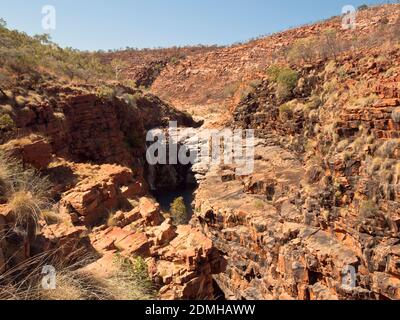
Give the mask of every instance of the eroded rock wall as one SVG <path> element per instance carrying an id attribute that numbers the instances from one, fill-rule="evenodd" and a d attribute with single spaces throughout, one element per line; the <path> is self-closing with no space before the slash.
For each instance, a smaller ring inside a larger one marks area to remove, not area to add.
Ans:
<path id="1" fill-rule="evenodd" d="M 233 299 L 400 299 L 399 275 L 397 268 L 399 241 L 398 179 L 397 172 L 398 128 L 396 114 L 399 107 L 398 93 L 399 83 L 398 48 L 380 48 L 343 56 L 336 62 L 328 61 L 298 69 L 299 81 L 291 96 L 282 101 L 276 97 L 274 84 L 266 80 L 251 94 L 243 99 L 234 112 L 233 127 L 255 129 L 260 141 L 256 148 L 256 163 L 254 173 L 244 177 L 235 176 L 234 168 L 221 167 L 209 173 L 200 185 L 196 198 L 196 214 L 191 223 L 203 227 L 203 232 L 212 238 L 217 247 L 225 253 L 228 264 L 227 272 L 214 277 L 227 297 Z M 352 271 L 354 283 L 346 284 Z"/>

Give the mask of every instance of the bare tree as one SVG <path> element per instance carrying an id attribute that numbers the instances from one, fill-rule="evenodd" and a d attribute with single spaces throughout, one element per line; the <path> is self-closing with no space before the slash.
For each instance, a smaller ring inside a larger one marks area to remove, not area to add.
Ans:
<path id="1" fill-rule="evenodd" d="M 113 59 L 111 63 L 111 67 L 113 68 L 115 75 L 116 80 L 119 80 L 122 73 L 127 67 L 127 65 L 124 60 L 118 59 Z"/>

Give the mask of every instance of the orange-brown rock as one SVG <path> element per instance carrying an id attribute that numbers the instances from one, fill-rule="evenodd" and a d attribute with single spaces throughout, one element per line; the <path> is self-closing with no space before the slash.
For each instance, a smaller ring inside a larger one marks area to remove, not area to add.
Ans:
<path id="1" fill-rule="evenodd" d="M 145 220 L 146 224 L 150 226 L 155 226 L 160 224 L 162 220 L 160 209 L 160 205 L 153 200 L 153 199 L 146 197 L 141 197 L 139 203 L 139 207 L 140 213 Z"/>
<path id="2" fill-rule="evenodd" d="M 6 230 L 5 228 L 6 226 L 6 220 L 2 213 L 1 208 L 0 210 L 0 276 L 6 269 L 6 258 L 3 251 L 3 247 L 7 246 L 4 238 Z"/>
<path id="3" fill-rule="evenodd" d="M 145 233 L 129 233 L 124 237 L 122 239 L 116 240 L 114 244 L 116 248 L 122 252 L 122 254 L 133 256 L 141 256 L 146 257 L 150 255 L 150 250 L 149 240 Z"/>
<path id="4" fill-rule="evenodd" d="M 157 95 L 179 107 L 185 108 L 189 105 L 201 106 L 214 104 L 220 106 L 226 103 L 236 105 L 249 86 L 263 78 L 266 69 L 272 64 L 281 62 L 285 59 L 287 50 L 299 39 L 309 39 L 314 36 L 320 36 L 328 29 L 337 30 L 339 40 L 352 38 L 352 30 L 343 30 L 341 17 L 336 17 L 319 23 L 303 26 L 251 41 L 223 48 L 219 48 L 203 54 L 190 56 L 176 64 L 168 64 L 153 83 L 152 88 Z M 399 7 L 391 6 L 379 6 L 381 7 L 357 12 L 358 37 L 367 35 L 380 26 L 378 19 L 384 15 L 392 23 L 397 19 Z M 390 85 L 384 89 L 394 97 L 399 94 L 399 90 L 395 91 Z"/>
<path id="5" fill-rule="evenodd" d="M 135 188 L 135 184 L 132 172 L 130 169 L 118 166 L 108 165 L 95 166 L 82 164 L 69 164 L 73 172 L 82 177 L 75 187 L 63 193 L 61 202 L 61 206 L 64 211 L 73 214 L 75 213 L 79 215 L 79 220 L 86 224 L 90 224 L 94 223 L 100 219 L 104 218 L 109 210 L 117 209 L 121 202 L 126 198 L 124 194 L 129 193 L 130 188 Z M 134 195 L 133 191 L 130 195 Z"/>
<path id="6" fill-rule="evenodd" d="M 13 140 L 0 147 L 11 156 L 22 161 L 24 165 L 29 165 L 37 169 L 41 170 L 46 168 L 50 163 L 52 159 L 52 149 L 50 144 L 42 137 L 34 135 L 31 135 L 24 138 Z"/>
<path id="7" fill-rule="evenodd" d="M 103 54 L 102 58 L 109 64 L 114 59 L 121 59 L 127 62 L 127 66 L 123 69 L 123 75 L 127 78 L 136 82 L 137 87 L 149 87 L 159 75 L 163 68 L 165 68 L 168 63 L 176 63 L 178 60 L 183 59 L 188 55 L 198 55 L 215 49 L 217 46 L 206 47 L 208 46 L 200 46 L 196 47 L 172 48 L 155 49 L 135 50 L 127 50 Z"/>
<path id="8" fill-rule="evenodd" d="M 201 232 L 188 226 L 179 226 L 177 229 L 177 237 L 166 246 L 158 251 L 157 256 L 153 261 L 152 276 L 162 287 L 160 290 L 160 295 L 162 299 L 208 299 L 213 298 L 214 292 L 212 275 L 220 273 L 225 270 L 226 263 L 218 251 L 213 245 L 211 240 L 204 236 Z"/>
<path id="9" fill-rule="evenodd" d="M 160 246 L 161 245 L 165 245 L 170 243 L 170 241 L 176 237 L 176 228 L 172 223 L 171 219 L 166 219 L 154 232 L 156 240 L 155 244 Z"/>
<path id="10" fill-rule="evenodd" d="M 79 253 L 78 249 L 84 248 L 89 232 L 86 227 L 76 227 L 67 223 L 61 223 L 56 225 L 45 226 L 41 231 L 34 243 L 34 248 L 36 252 L 54 252 L 54 256 L 59 256 L 66 260 L 70 256 L 70 258 L 79 258 L 79 256 L 74 256 L 77 252 Z"/>
<path id="11" fill-rule="evenodd" d="M 212 275 L 222 272 L 225 267 L 225 262 L 217 249 L 213 246 L 212 241 L 197 230 L 187 226 L 173 227 L 169 218 L 159 226 L 153 227 L 147 227 L 146 232 L 134 231 L 117 227 L 110 227 L 105 230 L 96 232 L 90 235 L 92 246 L 105 256 L 118 251 L 123 257 L 132 258 L 136 256 L 151 257 L 147 260 L 151 277 L 157 285 L 161 287 L 160 294 L 162 299 L 182 299 L 209 298 L 213 297 L 214 291 Z"/>

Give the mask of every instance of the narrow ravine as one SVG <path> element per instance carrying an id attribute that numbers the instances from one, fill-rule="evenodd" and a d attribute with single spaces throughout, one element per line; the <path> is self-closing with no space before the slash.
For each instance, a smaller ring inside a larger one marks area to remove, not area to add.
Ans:
<path id="1" fill-rule="evenodd" d="M 151 193 L 160 205 L 164 212 L 169 212 L 171 205 L 175 199 L 182 197 L 184 201 L 187 210 L 187 221 L 190 220 L 194 212 L 193 203 L 195 199 L 195 193 L 206 171 L 204 167 L 200 163 L 199 156 L 194 163 L 182 164 L 179 160 L 175 162 L 169 158 L 169 147 L 167 147 L 168 154 L 166 163 L 162 163 L 153 165 L 147 163 L 145 170 L 145 174 Z M 178 127 L 174 135 L 168 135 L 168 129 L 156 129 L 154 130 L 160 132 L 165 132 L 167 137 L 168 146 L 172 143 L 177 144 L 177 154 L 184 153 L 188 156 L 200 151 L 201 135 L 202 129 L 190 127 Z M 200 140 L 200 143 L 193 143 Z M 152 144 L 149 142 L 148 147 Z"/>

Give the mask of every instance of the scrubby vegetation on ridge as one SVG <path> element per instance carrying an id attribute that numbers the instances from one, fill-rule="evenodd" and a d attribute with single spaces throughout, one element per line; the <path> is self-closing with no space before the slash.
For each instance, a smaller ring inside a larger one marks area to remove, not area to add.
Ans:
<path id="1" fill-rule="evenodd" d="M 108 66 L 102 64 L 95 53 L 83 52 L 69 48 L 64 49 L 53 43 L 48 35 L 38 35 L 31 37 L 22 32 L 8 29 L 4 19 L 0 24 L 0 68 L 1 72 L 0 83 L 0 88 L 3 88 L 9 82 L 13 83 L 15 76 L 31 77 L 31 79 L 38 79 L 41 73 L 48 73 L 55 76 L 72 80 L 97 82 L 99 79 L 112 79 L 112 69 Z"/>

